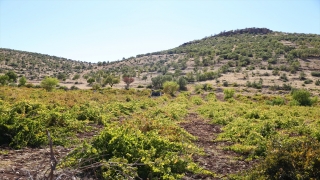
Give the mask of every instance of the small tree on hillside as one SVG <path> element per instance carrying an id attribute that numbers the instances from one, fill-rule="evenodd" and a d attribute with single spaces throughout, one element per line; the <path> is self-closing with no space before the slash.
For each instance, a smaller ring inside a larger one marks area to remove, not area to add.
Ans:
<path id="1" fill-rule="evenodd" d="M 185 77 L 180 77 L 178 81 L 180 91 L 181 90 L 187 90 L 187 87 L 186 86 L 188 82 Z"/>
<path id="2" fill-rule="evenodd" d="M 17 82 L 18 75 L 13 71 L 10 71 L 5 74 L 6 75 L 9 77 L 9 81 L 12 82 Z"/>
<path id="3" fill-rule="evenodd" d="M 41 84 L 41 88 L 42 87 L 48 91 L 52 91 L 56 86 L 59 82 L 60 81 L 56 78 L 54 78 L 46 77 L 46 78 L 42 80 L 40 86 Z"/>
<path id="4" fill-rule="evenodd" d="M 126 87 L 124 88 L 129 89 L 130 84 L 134 82 L 134 78 L 126 76 L 122 78 L 124 79 L 122 80 L 126 83 Z"/>
<path id="5" fill-rule="evenodd" d="M 104 79 L 104 85 L 105 85 L 109 84 L 112 88 L 114 84 L 118 84 L 120 81 L 120 79 L 119 78 L 112 75 L 110 75 L 105 78 L 107 79 Z"/>
<path id="6" fill-rule="evenodd" d="M 87 81 L 88 84 L 89 82 L 89 85 L 93 85 L 91 84 L 95 82 L 95 79 L 91 77 L 91 79 L 90 77 Z"/>
<path id="7" fill-rule="evenodd" d="M 145 81 L 147 80 L 147 76 L 145 74 L 142 78 L 142 80 L 146 80 Z"/>
<path id="8" fill-rule="evenodd" d="M 9 77 L 6 75 L 0 75 L 0 85 L 7 85 L 9 80 Z"/>
<path id="9" fill-rule="evenodd" d="M 72 79 L 72 80 L 76 80 L 80 78 L 80 74 L 75 74 L 73 78 Z"/>
<path id="10" fill-rule="evenodd" d="M 22 76 L 19 80 L 19 84 L 17 85 L 21 86 L 24 86 L 25 85 L 27 81 L 26 77 Z"/>

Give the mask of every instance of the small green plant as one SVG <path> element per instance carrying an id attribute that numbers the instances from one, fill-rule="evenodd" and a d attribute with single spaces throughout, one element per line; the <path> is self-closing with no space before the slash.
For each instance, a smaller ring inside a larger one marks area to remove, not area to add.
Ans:
<path id="1" fill-rule="evenodd" d="M 227 100 L 233 98 L 235 91 L 234 89 L 224 89 L 223 93 L 224 91 L 224 99 Z"/>

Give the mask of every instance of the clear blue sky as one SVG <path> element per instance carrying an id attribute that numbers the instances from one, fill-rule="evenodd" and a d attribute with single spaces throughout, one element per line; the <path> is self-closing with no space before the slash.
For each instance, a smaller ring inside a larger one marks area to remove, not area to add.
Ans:
<path id="1" fill-rule="evenodd" d="M 219 33 L 219 32 L 250 27 L 264 27 L 276 31 L 320 34 L 320 0 L 201 0 L 142 0 L 138 1 L 130 0 L 125 1 L 97 0 L 0 0 L 0 47 L 46 54 L 87 62 L 112 61 L 141 54 L 174 48 L 186 42 Z"/>

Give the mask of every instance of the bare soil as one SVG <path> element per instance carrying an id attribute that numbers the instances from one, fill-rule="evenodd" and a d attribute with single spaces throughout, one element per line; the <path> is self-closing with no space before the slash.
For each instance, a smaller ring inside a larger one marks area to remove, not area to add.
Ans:
<path id="1" fill-rule="evenodd" d="M 227 146 L 231 144 L 230 142 L 214 142 L 214 140 L 222 131 L 220 125 L 212 124 L 195 114 L 196 113 L 191 113 L 185 118 L 186 122 L 180 124 L 180 126 L 194 136 L 198 138 L 195 143 L 199 147 L 204 149 L 205 154 L 204 156 L 198 155 L 194 155 L 193 158 L 195 162 L 205 169 L 213 172 L 217 174 L 217 177 L 212 177 L 204 175 L 199 175 L 187 174 L 184 178 L 185 180 L 202 179 L 212 180 L 221 179 L 227 177 L 227 175 L 237 173 L 246 170 L 250 169 L 257 162 L 253 161 L 245 161 L 243 156 L 232 151 L 223 150 L 223 147 Z"/>
<path id="2" fill-rule="evenodd" d="M 50 163 L 51 165 L 50 156 L 50 150 L 49 146 L 42 148 L 26 148 L 18 150 L 11 149 L 7 146 L 2 146 L 4 147 L 0 147 L 0 180 L 13 180 L 20 179 L 18 180 L 43 179 L 47 179 L 50 172 Z M 69 153 L 75 148 L 72 147 L 68 148 L 60 146 L 54 146 L 53 149 L 54 155 L 58 163 Z M 102 128 L 102 126 L 94 125 L 94 129 L 91 131 L 78 134 L 77 137 L 80 141 L 80 143 L 85 140 L 89 140 L 99 132 Z M 71 179 L 72 176 L 71 171 L 65 170 L 54 170 L 55 179 L 61 177 L 60 179 Z"/>

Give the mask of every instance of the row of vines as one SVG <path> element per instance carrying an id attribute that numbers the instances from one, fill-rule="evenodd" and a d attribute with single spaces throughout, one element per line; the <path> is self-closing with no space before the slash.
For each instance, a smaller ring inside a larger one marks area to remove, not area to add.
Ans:
<path id="1" fill-rule="evenodd" d="M 196 113 L 213 123 L 222 125 L 223 131 L 213 141 L 228 141 L 231 145 L 222 148 L 242 154 L 246 161 L 259 160 L 259 166 L 246 172 L 228 176 L 234 179 L 252 178 L 257 179 L 280 179 L 284 178 L 299 179 L 306 179 L 320 177 L 320 114 L 318 100 L 314 97 L 310 106 L 302 106 L 294 100 L 293 95 L 288 95 L 281 97 L 275 97 L 259 95 L 245 96 L 236 92 L 226 93 L 225 100 L 218 100 L 215 93 L 202 92 L 196 95 L 189 92 L 182 92 L 175 96 L 166 95 L 155 98 L 149 98 L 150 90 L 134 90 L 104 89 L 99 91 L 85 90 L 63 91 L 58 90 L 50 92 L 40 89 L 5 87 L 0 87 L 0 145 L 15 148 L 31 147 L 36 148 L 47 146 L 46 130 L 50 131 L 54 146 L 58 145 L 75 147 L 73 151 L 59 164 L 57 168 L 79 168 L 79 177 L 90 174 L 101 179 L 128 179 L 132 178 L 151 179 L 182 179 L 186 173 L 199 174 L 204 174 L 215 177 L 216 173 L 204 169 L 194 162 L 192 157 L 194 154 L 203 155 L 204 151 L 193 143 L 197 139 L 179 126 L 189 112 Z M 78 134 L 96 130 L 101 127 L 98 134 L 90 140 L 81 141 L 77 138 Z"/>

